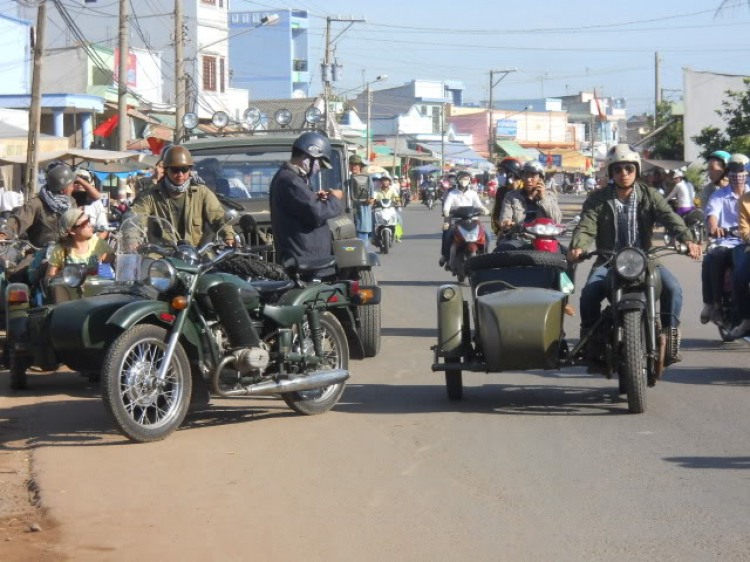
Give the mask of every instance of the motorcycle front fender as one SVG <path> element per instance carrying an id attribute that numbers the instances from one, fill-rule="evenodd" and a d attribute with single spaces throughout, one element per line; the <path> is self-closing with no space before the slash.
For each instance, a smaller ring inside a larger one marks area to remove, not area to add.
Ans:
<path id="1" fill-rule="evenodd" d="M 439 357 L 462 357 L 464 353 L 463 344 L 463 325 L 464 317 L 463 312 L 464 302 L 461 285 L 447 284 L 439 287 L 437 291 L 438 321 L 438 340 L 435 353 Z"/>
<path id="2" fill-rule="evenodd" d="M 172 321 L 165 320 L 162 315 L 174 316 L 175 314 L 167 303 L 160 301 L 143 300 L 129 303 L 115 312 L 106 323 L 108 328 L 124 331 L 135 325 L 147 320 L 169 329 L 172 325 Z M 203 351 L 199 333 L 195 324 L 188 319 L 183 325 L 182 336 L 194 347 L 202 359 Z"/>

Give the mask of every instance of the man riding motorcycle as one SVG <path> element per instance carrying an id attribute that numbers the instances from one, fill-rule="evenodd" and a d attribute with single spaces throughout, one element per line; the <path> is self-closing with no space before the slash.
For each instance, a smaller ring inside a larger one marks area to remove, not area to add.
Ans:
<path id="1" fill-rule="evenodd" d="M 618 144 L 607 153 L 608 174 L 613 183 L 590 195 L 584 203 L 580 221 L 574 230 L 568 257 L 569 262 L 577 262 L 584 251 L 594 242 L 598 251 L 613 252 L 629 246 L 648 251 L 652 245 L 654 223 L 659 222 L 680 242 L 686 243 L 691 257 L 697 260 L 702 257 L 701 247 L 693 242 L 692 234 L 683 221 L 655 189 L 638 180 L 641 170 L 640 155 L 627 144 Z M 601 312 L 601 303 L 607 295 L 606 279 L 608 271 L 604 257 L 600 256 L 595 263 L 586 285 L 581 292 L 580 306 L 582 337 L 595 324 Z M 678 321 L 682 305 L 682 292 L 679 282 L 664 266 L 659 265 L 663 287 L 660 302 L 661 317 L 663 330 L 678 330 Z"/>
<path id="2" fill-rule="evenodd" d="M 510 157 L 503 159 L 499 166 L 505 177 L 505 181 L 504 185 L 498 187 L 495 198 L 491 214 L 491 224 L 493 232 L 498 236 L 501 232 L 500 216 L 504 200 L 508 193 L 515 190 L 520 189 L 523 184 L 522 177 L 522 171 L 523 167 L 518 159 Z"/>
<path id="3" fill-rule="evenodd" d="M 703 188 L 699 197 L 702 210 L 706 210 L 711 195 L 720 189 L 728 185 L 728 180 L 726 176 L 726 168 L 731 156 L 728 152 L 722 151 L 715 151 L 709 157 L 707 161 L 707 171 L 710 181 Z"/>
<path id="4" fill-rule="evenodd" d="M 175 228 L 175 234 L 194 246 L 199 246 L 209 234 L 207 227 L 218 233 L 227 245 L 234 245 L 234 231 L 231 226 L 223 224 L 224 218 L 224 208 L 214 193 L 204 184 L 199 182 L 192 173 L 194 162 L 190 152 L 182 146 L 172 145 L 164 154 L 163 163 L 165 170 L 164 177 L 152 188 L 138 195 L 130 209 L 131 214 L 142 216 L 157 216 L 168 220 Z"/>
<path id="5" fill-rule="evenodd" d="M 457 183 L 457 187 L 448 192 L 443 203 L 443 215 L 444 219 L 443 228 L 443 235 L 441 251 L 441 257 L 438 264 L 443 268 L 449 259 L 450 250 L 453 237 L 453 228 L 450 223 L 450 214 L 453 209 L 466 206 L 480 208 L 486 216 L 490 212 L 482 203 L 477 193 L 469 188 L 471 181 L 471 176 L 469 172 L 465 171 L 461 171 L 456 175 Z M 489 246 L 489 239 L 486 244 Z"/>
<path id="6" fill-rule="evenodd" d="M 686 180 L 684 172 L 680 170 L 674 170 L 672 174 L 674 182 L 674 188 L 664 197 L 668 202 L 674 199 L 677 214 L 684 217 L 695 208 L 694 200 L 695 196 L 690 183 Z"/>
<path id="7" fill-rule="evenodd" d="M 379 188 L 375 193 L 375 201 L 379 201 L 385 199 L 391 200 L 395 206 L 401 206 L 400 189 L 392 185 L 390 176 L 386 173 L 381 176 Z M 403 225 L 401 215 L 397 213 L 398 226 L 395 230 L 394 241 L 400 243 L 401 241 Z"/>
<path id="8" fill-rule="evenodd" d="M 738 204 L 741 197 L 750 190 L 746 183 L 747 177 L 746 167 L 750 161 L 747 157 L 741 154 L 735 154 L 730 159 L 726 168 L 729 185 L 715 192 L 710 198 L 706 209 L 708 234 L 717 240 L 712 243 L 713 248 L 704 258 L 702 270 L 703 294 L 704 305 L 700 317 L 701 323 L 705 324 L 711 321 L 718 325 L 724 320 L 721 306 L 724 278 L 727 269 L 738 260 L 733 257 L 745 251 L 740 239 L 730 234 L 730 229 L 736 229 L 739 223 Z"/>
<path id="9" fill-rule="evenodd" d="M 73 171 L 68 165 L 60 163 L 48 169 L 46 185 L 41 188 L 37 196 L 32 198 L 12 215 L 8 219 L 0 232 L 0 239 L 14 238 L 26 233 L 29 241 L 32 245 L 40 248 L 56 241 L 59 235 L 59 220 L 63 213 L 71 208 L 75 208 L 76 204 L 71 195 L 74 189 L 75 176 Z M 27 282 L 26 274 L 34 258 L 32 254 L 20 260 L 10 280 Z"/>

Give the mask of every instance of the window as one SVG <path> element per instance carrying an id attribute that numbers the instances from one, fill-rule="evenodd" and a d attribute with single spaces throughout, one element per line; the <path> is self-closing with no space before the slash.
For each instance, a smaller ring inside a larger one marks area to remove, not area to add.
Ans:
<path id="1" fill-rule="evenodd" d="M 225 60 L 223 57 L 219 59 L 219 80 L 220 92 L 223 93 L 225 92 Z"/>
<path id="2" fill-rule="evenodd" d="M 203 89 L 206 91 L 216 91 L 216 57 L 212 56 L 203 56 Z"/>
<path id="3" fill-rule="evenodd" d="M 232 14 L 231 19 L 232 23 L 239 23 L 239 15 L 237 14 Z"/>
<path id="4" fill-rule="evenodd" d="M 427 116 L 427 112 L 428 110 L 427 106 L 421 106 L 421 112 L 422 116 Z"/>
<path id="5" fill-rule="evenodd" d="M 245 23 L 249 23 L 250 21 L 250 14 L 245 13 L 243 14 L 242 15 L 242 22 Z"/>
<path id="6" fill-rule="evenodd" d="M 252 21 L 257 24 L 260 23 L 260 14 L 256 13 L 253 13 L 252 16 Z"/>
<path id="7" fill-rule="evenodd" d="M 216 0 L 201 0 L 202 5 L 203 4 L 212 5 L 216 5 Z"/>

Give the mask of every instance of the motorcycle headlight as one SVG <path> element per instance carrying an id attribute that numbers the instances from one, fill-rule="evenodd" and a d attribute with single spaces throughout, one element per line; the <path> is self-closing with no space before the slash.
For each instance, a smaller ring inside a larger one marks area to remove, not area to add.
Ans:
<path id="1" fill-rule="evenodd" d="M 647 261 L 645 255 L 640 251 L 634 248 L 626 248 L 619 253 L 615 260 L 615 267 L 618 274 L 623 278 L 627 280 L 634 280 L 641 276 L 645 270 Z"/>
<path id="2" fill-rule="evenodd" d="M 165 292 L 173 288 L 177 280 L 177 276 L 175 268 L 166 260 L 155 260 L 150 266 L 148 272 L 148 283 L 155 289 L 160 292 Z"/>
<path id="3" fill-rule="evenodd" d="M 64 284 L 71 288 L 79 288 L 83 283 L 86 276 L 85 269 L 77 265 L 66 265 L 62 271 L 62 277 Z"/>

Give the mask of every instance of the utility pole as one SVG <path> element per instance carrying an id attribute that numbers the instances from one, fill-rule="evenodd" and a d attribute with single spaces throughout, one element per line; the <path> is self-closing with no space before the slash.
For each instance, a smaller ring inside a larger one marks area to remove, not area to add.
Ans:
<path id="1" fill-rule="evenodd" d="M 445 113 L 446 105 L 444 102 L 441 106 L 441 153 L 441 175 L 444 171 L 444 167 L 445 161 L 444 155 L 445 151 Z"/>
<path id="2" fill-rule="evenodd" d="M 128 4 L 129 0 L 119 0 L 119 38 L 118 42 L 119 54 L 118 97 L 118 150 L 123 151 L 127 150 L 127 143 L 129 139 L 129 122 L 127 114 L 127 91 L 128 75 L 127 71 L 128 65 L 129 41 L 129 24 L 128 20 L 129 16 Z"/>
<path id="3" fill-rule="evenodd" d="M 397 158 L 397 152 L 399 144 L 400 133 L 400 129 L 398 127 L 397 129 L 396 142 L 394 147 L 393 158 L 393 162 L 392 166 L 394 170 L 394 175 L 400 175 L 400 173 L 396 174 Z"/>
<path id="4" fill-rule="evenodd" d="M 175 6 L 174 14 L 175 18 L 175 74 L 174 78 L 175 84 L 175 122 L 174 143 L 178 144 L 183 141 L 183 121 L 187 99 L 186 94 L 186 82 L 184 68 L 184 21 L 183 0 L 175 0 Z M 199 64 L 198 59 L 195 64 Z"/>
<path id="5" fill-rule="evenodd" d="M 488 117 L 489 124 L 488 141 L 489 162 L 492 164 L 494 158 L 495 140 L 495 127 L 493 121 L 493 93 L 494 87 L 502 81 L 508 74 L 518 71 L 514 67 L 513 69 L 495 70 L 490 70 L 489 75 L 489 88 Z M 495 82 L 494 76 L 496 74 L 502 74 Z"/>
<path id="6" fill-rule="evenodd" d="M 660 57 L 660 53 L 657 51 L 655 54 L 655 101 L 654 124 L 654 128 L 656 127 L 657 119 L 657 112 L 662 100 L 661 88 L 660 67 L 661 58 Z"/>
<path id="7" fill-rule="evenodd" d="M 334 79 L 332 65 L 332 48 L 333 42 L 355 23 L 366 23 L 365 19 L 344 18 L 327 16 L 326 21 L 325 48 L 324 61 L 322 67 L 322 81 L 324 85 L 324 103 L 325 101 L 324 113 L 325 131 L 330 134 L 329 123 L 329 106 L 332 93 L 332 83 Z M 344 22 L 350 24 L 335 38 L 331 40 L 331 28 L 333 22 Z"/>
<path id="8" fill-rule="evenodd" d="M 36 32 L 35 36 L 32 78 L 32 91 L 29 115 L 29 125 L 27 147 L 27 155 L 25 181 L 25 200 L 28 201 L 36 192 L 38 180 L 38 143 L 40 135 L 41 91 L 41 78 L 42 60 L 44 53 L 44 45 L 46 28 L 47 12 L 46 0 L 43 0 L 38 7 Z"/>
<path id="9" fill-rule="evenodd" d="M 366 157 L 368 161 L 370 159 L 371 141 L 371 134 L 370 130 L 371 124 L 371 104 L 372 100 L 371 95 L 370 83 L 368 82 L 366 85 L 366 95 L 367 119 L 366 142 Z"/>

